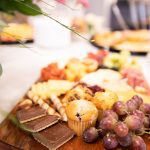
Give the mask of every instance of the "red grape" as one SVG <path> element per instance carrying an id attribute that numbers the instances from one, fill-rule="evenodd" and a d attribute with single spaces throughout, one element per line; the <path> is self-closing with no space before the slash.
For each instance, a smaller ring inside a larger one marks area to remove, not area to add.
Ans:
<path id="1" fill-rule="evenodd" d="M 113 130 L 114 126 L 117 121 L 116 119 L 110 116 L 109 117 L 103 118 L 100 122 L 100 128 L 104 130 Z"/>
<path id="2" fill-rule="evenodd" d="M 138 116 L 141 120 L 143 123 L 145 115 L 142 111 L 138 110 L 136 110 L 132 112 L 133 115 Z"/>
<path id="3" fill-rule="evenodd" d="M 146 150 L 146 145 L 143 139 L 139 136 L 133 136 L 132 139 L 132 150 Z"/>
<path id="4" fill-rule="evenodd" d="M 150 114 L 150 104 L 146 103 L 145 103 L 140 106 L 140 110 L 146 114 Z"/>
<path id="5" fill-rule="evenodd" d="M 104 112 L 103 110 L 102 118 L 109 117 L 110 116 L 116 119 L 117 121 L 118 119 L 118 115 L 116 114 L 117 113 L 112 110 L 105 110 Z"/>
<path id="6" fill-rule="evenodd" d="M 83 132 L 83 140 L 88 143 L 90 143 L 95 142 L 98 138 L 98 132 L 96 128 L 95 127 L 91 127 L 87 129 Z"/>
<path id="7" fill-rule="evenodd" d="M 138 106 L 139 108 L 142 103 L 143 105 L 143 100 L 140 96 L 136 95 L 132 97 L 132 101 L 135 101 Z"/>
<path id="8" fill-rule="evenodd" d="M 113 110 L 119 115 L 125 115 L 127 111 L 127 108 L 125 104 L 121 101 L 116 101 L 118 102 L 115 102 L 113 106 Z"/>
<path id="9" fill-rule="evenodd" d="M 137 108 L 138 110 L 138 105 L 133 101 L 132 100 L 128 100 L 126 103 L 127 109 L 128 112 L 132 112 L 136 110 Z"/>
<path id="10" fill-rule="evenodd" d="M 140 129 L 141 129 L 143 123 L 142 122 L 139 117 L 138 117 L 134 115 L 130 115 L 126 117 L 125 122 L 130 130 L 135 130 L 133 131 Z"/>
<path id="11" fill-rule="evenodd" d="M 122 137 L 123 137 L 127 136 L 129 130 L 126 124 L 122 122 L 120 122 L 116 123 L 116 125 L 114 126 L 114 130 L 117 136 Z"/>
<path id="12" fill-rule="evenodd" d="M 118 142 L 121 146 L 126 147 L 130 146 L 132 142 L 132 137 L 130 133 L 128 134 L 124 137 L 118 137 Z"/>
<path id="13" fill-rule="evenodd" d="M 107 134 L 103 139 L 103 143 L 105 148 L 108 149 L 114 149 L 118 146 L 118 142 L 115 134 Z"/>

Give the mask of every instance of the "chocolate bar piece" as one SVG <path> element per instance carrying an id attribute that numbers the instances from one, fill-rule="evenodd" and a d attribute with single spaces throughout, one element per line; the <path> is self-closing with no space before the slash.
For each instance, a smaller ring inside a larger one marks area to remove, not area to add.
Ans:
<path id="1" fill-rule="evenodd" d="M 24 129 L 31 132 L 38 132 L 45 129 L 58 122 L 59 118 L 59 117 L 51 115 L 47 115 L 43 117 L 41 117 L 39 118 L 29 122 L 23 124 Z"/>
<path id="2" fill-rule="evenodd" d="M 34 107 L 32 107 L 26 110 L 19 110 L 17 113 L 17 117 L 21 124 L 22 123 L 23 123 L 34 120 L 35 119 L 42 117 L 46 115 L 46 111 L 38 106 Z"/>
<path id="3" fill-rule="evenodd" d="M 22 150 L 18 148 L 8 144 L 2 141 L 0 141 L 0 150 Z"/>
<path id="4" fill-rule="evenodd" d="M 33 137 L 40 143 L 48 148 L 48 149 L 53 150 L 57 149 L 58 148 L 67 142 L 71 139 L 72 139 L 75 134 L 72 130 L 64 125 L 63 125 L 59 123 L 56 124 L 38 133 L 33 133 Z"/>

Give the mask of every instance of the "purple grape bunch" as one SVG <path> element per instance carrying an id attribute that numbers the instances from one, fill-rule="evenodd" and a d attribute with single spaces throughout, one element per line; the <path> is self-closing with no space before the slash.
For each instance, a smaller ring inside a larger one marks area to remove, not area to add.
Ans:
<path id="1" fill-rule="evenodd" d="M 141 135 L 146 134 L 150 134 L 150 104 L 146 103 L 144 103 L 142 98 L 139 96 L 135 95 L 129 100 L 125 103 L 121 101 L 119 101 L 115 102 L 112 108 L 113 109 L 103 111 L 102 117 L 98 124 L 97 129 L 96 127 L 92 127 L 85 130 L 83 134 L 83 140 L 86 142 L 91 143 L 96 141 L 99 139 L 97 138 L 102 139 L 104 147 L 107 149 L 113 149 L 117 148 L 118 145 L 131 149 L 135 150 L 146 150 L 146 145 Z"/>

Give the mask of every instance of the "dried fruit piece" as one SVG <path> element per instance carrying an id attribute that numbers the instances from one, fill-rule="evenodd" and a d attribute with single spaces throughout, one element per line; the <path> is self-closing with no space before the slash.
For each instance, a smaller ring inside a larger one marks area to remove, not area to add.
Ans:
<path id="1" fill-rule="evenodd" d="M 47 81 L 51 79 L 60 80 L 66 79 L 66 75 L 65 74 L 64 69 L 61 69 L 59 68 L 57 63 L 53 63 L 51 64 L 50 64 L 46 67 L 42 69 L 41 74 L 41 80 L 43 81 Z"/>

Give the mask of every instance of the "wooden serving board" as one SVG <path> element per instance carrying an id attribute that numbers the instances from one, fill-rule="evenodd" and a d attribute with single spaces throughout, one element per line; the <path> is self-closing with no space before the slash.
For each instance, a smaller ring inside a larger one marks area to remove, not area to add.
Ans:
<path id="1" fill-rule="evenodd" d="M 34 139 L 31 134 L 27 133 L 26 132 L 21 130 L 20 128 L 13 124 L 11 120 L 10 121 L 8 117 L 0 124 L 0 140 L 4 141 L 4 142 L 14 146 L 21 149 L 26 150 L 46 150 L 48 149 L 36 141 Z M 104 150 L 103 143 L 102 145 L 102 141 L 100 138 L 96 143 L 90 144 L 84 143 L 82 139 L 79 137 L 74 137 L 74 138 L 59 148 L 59 150 Z M 150 137 L 149 137 L 145 135 L 144 138 L 145 141 L 147 146 L 147 150 L 150 150 Z M 12 110 L 13 111 L 9 114 L 15 114 L 17 106 Z M 117 149 L 121 150 L 123 148 L 118 147 Z M 1 150 L 1 146 L 0 149 Z M 128 147 L 127 149 L 129 149 Z"/>

